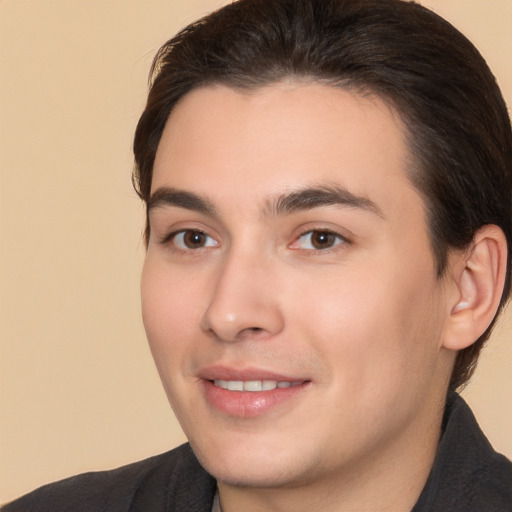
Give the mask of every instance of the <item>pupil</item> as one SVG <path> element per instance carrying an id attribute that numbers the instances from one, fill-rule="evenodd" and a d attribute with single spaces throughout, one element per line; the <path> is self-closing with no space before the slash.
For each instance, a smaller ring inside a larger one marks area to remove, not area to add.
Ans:
<path id="1" fill-rule="evenodd" d="M 318 249 L 324 248 L 329 246 L 333 244 L 334 239 L 334 235 L 332 233 L 324 232 L 318 232 L 314 234 L 312 241 L 314 247 Z"/>
<path id="2" fill-rule="evenodd" d="M 197 232 L 188 232 L 185 236 L 185 244 L 189 247 L 193 247 L 202 246 L 204 241 L 204 237 L 203 233 Z"/>

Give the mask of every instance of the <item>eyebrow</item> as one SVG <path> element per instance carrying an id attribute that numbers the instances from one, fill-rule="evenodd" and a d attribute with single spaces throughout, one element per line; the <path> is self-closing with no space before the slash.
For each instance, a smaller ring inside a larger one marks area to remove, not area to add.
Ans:
<path id="1" fill-rule="evenodd" d="M 211 201 L 207 198 L 191 192 L 170 187 L 160 187 L 151 196 L 148 202 L 148 212 L 155 209 L 166 206 L 172 206 L 187 209 L 212 216 L 216 216 L 217 214 L 216 210 Z"/>
<path id="2" fill-rule="evenodd" d="M 384 218 L 382 211 L 373 201 L 366 197 L 357 195 L 338 185 L 320 185 L 297 190 L 281 194 L 266 203 L 265 212 L 266 216 L 283 216 L 326 206 L 339 205 L 368 211 Z M 195 193 L 171 187 L 159 187 L 151 196 L 148 203 L 148 211 L 167 206 L 172 206 L 186 209 L 212 216 L 218 216 L 216 208 L 208 198 Z"/>
<path id="3" fill-rule="evenodd" d="M 337 205 L 364 210 L 375 214 L 384 219 L 383 211 L 377 206 L 378 205 L 366 197 L 357 195 L 338 185 L 320 185 L 286 193 L 278 196 L 275 200 L 271 201 L 267 204 L 267 210 L 271 215 L 280 216 L 326 206 Z"/>

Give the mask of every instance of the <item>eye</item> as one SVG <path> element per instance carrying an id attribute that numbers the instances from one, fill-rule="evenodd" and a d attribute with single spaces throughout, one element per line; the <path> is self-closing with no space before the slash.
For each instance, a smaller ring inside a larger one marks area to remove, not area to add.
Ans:
<path id="1" fill-rule="evenodd" d="M 203 232 L 198 230 L 183 230 L 173 234 L 170 238 L 171 242 L 179 249 L 184 250 L 189 250 L 200 249 L 208 247 L 214 247 L 218 245 L 217 241 L 210 236 Z"/>
<path id="2" fill-rule="evenodd" d="M 302 235 L 292 244 L 291 248 L 295 249 L 310 250 L 324 250 L 331 249 L 343 243 L 348 242 L 345 238 L 338 234 L 328 230 L 311 230 Z"/>

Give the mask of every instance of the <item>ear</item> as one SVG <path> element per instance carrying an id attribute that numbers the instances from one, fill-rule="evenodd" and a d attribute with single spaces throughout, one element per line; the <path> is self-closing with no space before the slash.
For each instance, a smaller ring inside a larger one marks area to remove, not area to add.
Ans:
<path id="1" fill-rule="evenodd" d="M 449 319 L 444 332 L 443 343 L 444 347 L 451 350 L 461 350 L 471 345 L 483 334 L 493 320 L 501 300 L 506 275 L 507 259 L 507 245 L 505 236 L 502 230 L 494 225 L 486 225 L 478 230 L 469 248 L 465 251 L 455 256 L 455 260 L 452 264 L 453 293 L 449 293 Z"/>

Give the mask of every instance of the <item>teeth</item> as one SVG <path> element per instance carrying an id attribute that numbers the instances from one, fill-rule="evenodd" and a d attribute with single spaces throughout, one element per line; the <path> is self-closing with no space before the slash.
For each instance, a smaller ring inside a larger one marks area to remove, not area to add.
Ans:
<path id="1" fill-rule="evenodd" d="M 277 386 L 277 382 L 275 381 L 265 380 L 263 381 L 262 382 L 262 390 L 265 391 L 272 390 L 276 388 Z"/>
<path id="2" fill-rule="evenodd" d="M 262 391 L 263 387 L 262 381 L 245 381 L 243 384 L 243 390 L 248 391 L 256 392 L 258 391 Z"/>
<path id="3" fill-rule="evenodd" d="M 283 381 L 278 382 L 278 381 L 267 380 L 241 381 L 214 380 L 214 385 L 231 391 L 247 391 L 251 392 L 266 391 L 270 391 L 279 388 L 287 388 L 301 384 L 302 381 L 287 382 Z"/>
<path id="4" fill-rule="evenodd" d="M 227 384 L 227 389 L 231 391 L 243 391 L 244 388 L 243 383 L 242 381 L 228 381 Z"/>

